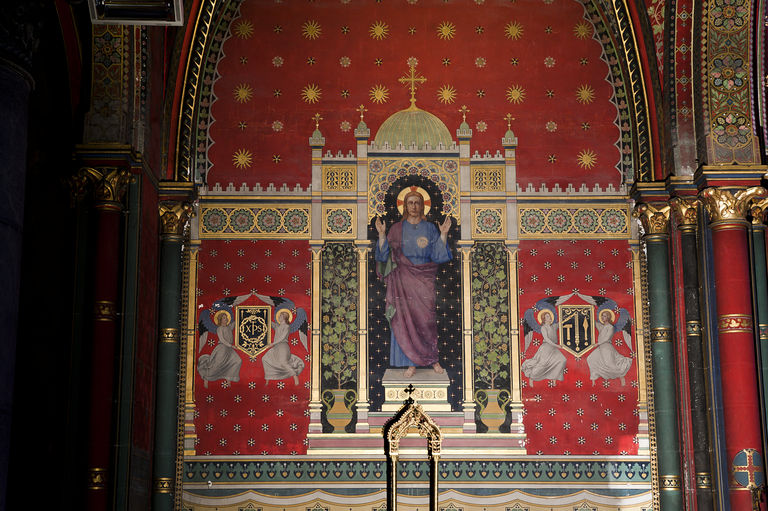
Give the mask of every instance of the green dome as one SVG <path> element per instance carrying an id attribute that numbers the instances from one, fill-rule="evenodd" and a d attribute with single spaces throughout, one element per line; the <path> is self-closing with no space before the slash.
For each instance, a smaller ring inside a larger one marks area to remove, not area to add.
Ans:
<path id="1" fill-rule="evenodd" d="M 446 147 L 452 146 L 453 142 L 450 132 L 442 121 L 434 115 L 413 105 L 408 108 L 395 113 L 382 124 L 377 133 L 374 141 L 375 145 L 381 147 L 387 142 L 394 149 L 400 141 L 407 148 L 415 141 L 416 147 L 422 147 L 428 142 L 431 148 L 437 148 L 441 142 Z"/>

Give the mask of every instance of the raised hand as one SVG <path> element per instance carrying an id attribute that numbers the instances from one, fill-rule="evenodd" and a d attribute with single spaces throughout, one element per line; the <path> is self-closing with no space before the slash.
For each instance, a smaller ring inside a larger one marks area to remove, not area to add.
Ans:
<path id="1" fill-rule="evenodd" d="M 379 217 L 377 216 L 375 220 L 375 226 L 378 232 L 380 238 L 385 238 L 386 236 L 386 225 L 384 221 Z"/>
<path id="2" fill-rule="evenodd" d="M 443 222 L 439 224 L 438 225 L 441 236 L 445 238 L 447 235 L 451 227 L 452 223 L 451 218 L 450 216 L 446 216 Z"/>

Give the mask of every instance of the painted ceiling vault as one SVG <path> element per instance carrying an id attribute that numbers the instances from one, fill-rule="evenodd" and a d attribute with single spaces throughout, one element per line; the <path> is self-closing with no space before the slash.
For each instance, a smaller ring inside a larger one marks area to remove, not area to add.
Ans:
<path id="1" fill-rule="evenodd" d="M 348 153 L 355 148 L 354 130 L 362 117 L 371 131 L 370 144 L 383 122 L 393 114 L 409 107 L 410 90 L 403 79 L 409 75 L 409 62 L 415 64 L 416 106 L 437 116 L 454 136 L 464 116 L 472 131 L 471 152 L 501 151 L 501 140 L 509 126 L 518 138 L 517 167 L 519 185 L 617 185 L 632 180 L 633 151 L 629 112 L 621 67 L 605 22 L 592 3 L 569 0 L 406 0 L 366 1 L 348 0 L 296 2 L 248 0 L 229 4 L 204 73 L 202 98 L 197 120 L 196 172 L 199 178 L 210 184 L 309 184 L 311 180 L 309 138 L 317 125 L 326 141 L 324 151 Z"/>

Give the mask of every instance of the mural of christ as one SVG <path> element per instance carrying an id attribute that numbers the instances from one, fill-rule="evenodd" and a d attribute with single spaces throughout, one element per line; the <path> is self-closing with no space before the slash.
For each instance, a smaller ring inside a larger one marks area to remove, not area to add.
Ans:
<path id="1" fill-rule="evenodd" d="M 404 376 L 408 378 L 413 376 L 417 366 L 430 366 L 438 374 L 445 372 L 438 360 L 438 342 L 435 305 L 436 299 L 435 280 L 439 264 L 451 261 L 452 255 L 447 243 L 447 236 L 452 224 L 449 216 L 436 226 L 425 219 L 425 191 L 417 187 L 410 187 L 404 191 L 402 220 L 391 226 L 387 234 L 385 222 L 377 217 L 375 223 L 378 234 L 375 255 L 377 263 L 377 272 L 386 285 L 386 315 L 391 327 L 390 365 L 394 367 L 405 367 Z"/>

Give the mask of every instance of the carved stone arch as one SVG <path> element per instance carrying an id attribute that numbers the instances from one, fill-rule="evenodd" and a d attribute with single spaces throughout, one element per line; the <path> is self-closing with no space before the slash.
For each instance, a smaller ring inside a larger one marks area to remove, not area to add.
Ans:
<path id="1" fill-rule="evenodd" d="M 387 461 L 387 511 L 397 511 L 397 462 L 399 455 L 400 440 L 408 435 L 410 428 L 416 428 L 420 436 L 427 438 L 427 453 L 429 458 L 430 468 L 429 472 L 430 486 L 429 509 L 433 511 L 438 511 L 438 478 L 439 474 L 438 465 L 443 437 L 440 428 L 422 408 L 410 396 L 404 403 L 402 407 L 384 427 L 383 432 L 385 444 L 385 454 Z M 415 389 L 410 384 L 406 392 L 412 393 Z"/>

